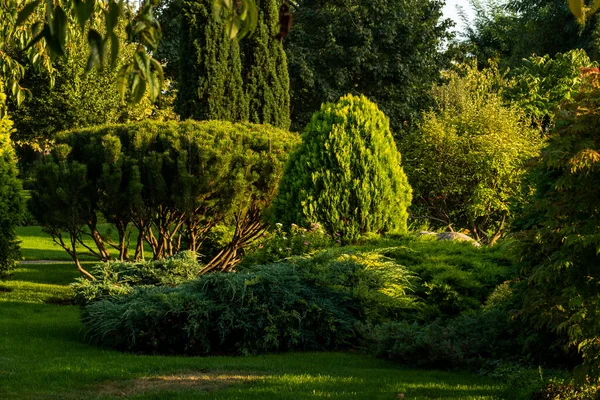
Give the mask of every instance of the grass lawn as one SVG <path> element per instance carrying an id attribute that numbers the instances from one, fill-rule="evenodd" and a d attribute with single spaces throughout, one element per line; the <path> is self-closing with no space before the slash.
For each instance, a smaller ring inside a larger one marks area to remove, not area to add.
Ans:
<path id="1" fill-rule="evenodd" d="M 471 374 L 407 369 L 391 363 L 357 353 L 295 353 L 242 357 L 188 357 L 146 356 L 117 352 L 88 345 L 82 333 L 78 307 L 67 305 L 71 292 L 67 284 L 79 275 L 71 264 L 29 264 L 19 266 L 11 280 L 0 282 L 0 399 L 245 399 L 396 399 L 398 393 L 405 393 L 407 399 L 502 399 L 503 389 L 501 383 Z"/>
<path id="2" fill-rule="evenodd" d="M 43 232 L 41 226 L 22 226 L 17 228 L 17 234 L 19 238 L 23 259 L 28 261 L 33 260 L 72 261 L 71 257 L 58 245 L 57 245 L 47 233 Z M 103 237 L 110 237 L 115 243 L 119 236 L 115 230 L 111 230 L 109 224 L 99 224 L 98 229 Z M 134 229 L 131 238 L 129 249 L 131 256 L 135 251 L 135 240 L 137 237 L 137 230 Z M 93 257 L 82 255 L 79 260 L 87 261 L 98 260 Z M 118 257 L 118 251 L 106 245 L 108 249 L 113 256 Z M 146 257 L 153 255 L 150 249 L 146 244 Z M 91 238 L 85 242 L 95 249 Z M 81 246 L 78 250 L 83 253 L 87 250 Z M 68 235 L 66 235 L 64 240 L 68 240 Z"/>

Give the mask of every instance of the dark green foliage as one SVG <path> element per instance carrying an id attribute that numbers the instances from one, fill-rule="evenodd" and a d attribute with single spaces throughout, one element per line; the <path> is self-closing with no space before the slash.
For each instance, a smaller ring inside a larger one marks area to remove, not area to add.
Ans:
<path id="1" fill-rule="evenodd" d="M 509 320 L 509 313 L 497 310 L 492 310 L 469 314 L 464 314 L 448 322 L 437 321 L 423 326 L 414 323 L 404 322 L 397 322 L 385 323 L 374 327 L 367 339 L 376 355 L 398 361 L 405 364 L 438 368 L 480 368 L 487 361 L 513 355 L 517 343 L 510 333 Z"/>
<path id="2" fill-rule="evenodd" d="M 554 57 L 559 53 L 564 53 L 576 49 L 584 49 L 596 60 L 598 55 L 596 41 L 598 29 L 598 15 L 590 16 L 584 27 L 580 25 L 569 9 L 568 2 L 564 0 L 510 0 L 506 2 L 499 2 L 491 0 L 471 1 L 475 6 L 475 19 L 467 24 L 467 43 L 469 52 L 477 57 L 481 63 L 485 63 L 490 59 L 499 58 L 503 67 L 515 68 L 521 65 L 523 59 L 536 55 Z"/>
<path id="3" fill-rule="evenodd" d="M 5 115 L 0 118 L 0 278 L 7 276 L 11 272 L 20 256 L 20 254 L 15 229 L 17 224 L 21 220 L 23 209 L 23 201 L 21 191 L 21 184 L 17 177 L 18 173 L 16 163 L 16 158 L 10 137 L 12 129 L 12 121 Z M 4 89 L 2 80 L 0 80 L 0 108 L 3 107 L 6 98 L 4 94 Z"/>
<path id="4" fill-rule="evenodd" d="M 181 34 L 179 38 L 180 52 L 178 60 L 180 69 L 177 111 L 182 117 L 203 120 L 215 119 L 233 121 L 246 121 L 269 124 L 287 130 L 290 125 L 290 107 L 289 82 L 286 57 L 281 43 L 274 37 L 278 31 L 278 2 L 274 0 L 263 0 L 255 2 L 259 11 L 257 28 L 252 36 L 238 43 L 238 39 L 230 39 L 225 32 L 225 24 L 214 19 L 212 13 L 213 2 L 209 0 L 200 1 L 182 1 Z"/>
<path id="5" fill-rule="evenodd" d="M 346 347 L 355 337 L 352 328 L 354 318 L 345 305 L 350 300 L 341 293 L 319 288 L 310 282 L 302 279 L 292 265 L 275 265 L 258 268 L 254 272 L 228 274 L 220 273 L 205 275 L 197 281 L 186 284 L 174 289 L 138 289 L 131 296 L 102 301 L 89 305 L 82 316 L 91 339 L 117 348 L 146 352 L 202 354 L 213 353 L 249 353 L 291 350 L 316 350 Z"/>
<path id="6" fill-rule="evenodd" d="M 243 56 L 243 71 L 244 87 L 249 107 L 249 121 L 255 123 L 266 123 L 284 129 L 290 129 L 290 103 L 288 65 L 285 52 L 281 43 L 275 36 L 279 33 L 279 7 L 281 0 L 256 0 L 256 5 L 259 11 L 257 28 L 252 36 L 241 41 Z"/>
<path id="7" fill-rule="evenodd" d="M 242 81 L 242 66 L 238 41 L 229 39 L 225 34 L 225 24 L 214 19 L 212 13 L 212 1 L 207 0 L 199 1 L 182 1 L 181 31 L 179 40 L 180 46 L 178 92 L 176 103 L 176 110 L 182 119 L 242 121 L 248 121 L 248 102 L 245 96 Z"/>
<path id="8" fill-rule="evenodd" d="M 96 280 L 90 280 L 78 278 L 76 283 L 71 285 L 75 292 L 75 302 L 79 304 L 84 305 L 94 301 L 98 301 L 110 296 L 130 294 L 136 286 L 175 286 L 195 278 L 203 267 L 196 259 L 196 255 L 191 252 L 183 252 L 173 256 L 158 260 L 135 262 L 114 261 L 102 263 L 95 266 L 91 271 Z"/>
<path id="9" fill-rule="evenodd" d="M 144 241 L 150 246 L 155 259 L 174 254 L 183 249 L 202 252 L 199 246 L 217 224 L 230 224 L 236 227 L 228 243 L 211 260 L 207 258 L 204 272 L 215 269 L 232 268 L 239 260 L 241 249 L 261 234 L 265 228 L 260 214 L 274 196 L 288 155 L 297 143 L 297 138 L 290 133 L 267 126 L 211 121 L 200 123 L 189 121 L 181 123 L 145 123 L 107 126 L 65 133 L 59 137 L 51 156 L 45 158 L 37 168 L 35 185 L 32 195 L 35 216 L 64 248 L 76 259 L 75 244 L 83 244 L 82 235 L 90 235 L 96 245 L 86 249 L 103 261 L 111 259 L 106 246 L 111 245 L 119 249 L 119 259 L 142 258 Z M 97 214 L 114 226 L 120 237 L 117 243 L 105 242 L 97 228 Z M 134 256 L 126 253 L 132 225 L 140 232 Z M 64 243 L 60 232 L 68 232 L 70 243 Z"/>
<path id="10" fill-rule="evenodd" d="M 290 68 L 290 78 L 292 91 L 293 129 L 300 131 L 310 122 L 312 114 L 320 109 L 322 103 L 334 102 L 347 93 L 356 95 L 363 94 L 375 101 L 390 119 L 392 130 L 396 134 L 408 123 L 418 120 L 420 112 L 432 103 L 427 91 L 440 77 L 439 71 L 447 66 L 447 59 L 439 52 L 441 43 L 451 37 L 448 31 L 451 24 L 450 20 L 441 20 L 443 2 L 435 0 L 418 1 L 404 0 L 300 0 L 294 14 L 294 24 L 288 37 L 284 40 Z"/>
<path id="11" fill-rule="evenodd" d="M 420 264 L 426 264 L 422 269 L 443 280 L 448 271 L 435 271 L 435 264 L 450 265 L 466 259 L 471 266 L 471 271 L 462 278 L 473 281 L 470 287 L 479 285 L 479 290 L 468 294 L 474 298 L 483 297 L 477 306 L 471 303 L 461 311 L 480 308 L 495 286 L 502 281 L 500 270 L 511 270 L 497 265 L 503 258 L 498 248 L 488 250 L 470 249 L 464 244 L 413 241 L 409 240 L 387 240 L 383 243 L 326 250 L 302 257 L 291 257 L 280 263 L 252 266 L 232 274 L 209 274 L 175 288 L 135 288 L 131 294 L 111 297 L 89 305 L 84 312 L 84 322 L 91 338 L 106 345 L 135 351 L 156 352 L 185 352 L 191 354 L 202 354 L 220 352 L 256 352 L 310 349 L 332 349 L 363 344 L 365 336 L 384 353 L 393 348 L 406 357 L 409 363 L 447 367 L 480 365 L 480 358 L 490 358 L 504 353 L 518 339 L 509 339 L 509 313 L 502 307 L 488 307 L 482 312 L 464 313 L 455 320 L 431 317 L 429 300 L 423 294 L 424 280 L 416 272 Z M 418 342 L 405 335 L 413 331 L 426 338 Z M 465 284 L 446 281 L 462 294 Z M 426 325 L 411 325 L 414 320 Z"/>
<path id="12" fill-rule="evenodd" d="M 375 253 L 349 253 L 338 250 L 324 252 L 310 258 L 297 258 L 285 263 L 256 266 L 250 270 L 231 274 L 221 273 L 209 274 L 175 288 L 137 288 L 131 295 L 113 297 L 89 305 L 85 310 L 83 317 L 88 333 L 93 340 L 118 348 L 149 352 L 185 352 L 191 354 L 223 352 L 249 353 L 290 350 L 333 349 L 346 347 L 357 343 L 357 322 L 376 323 L 414 313 L 418 306 L 409 293 L 411 276 L 406 270 Z"/>
<path id="13" fill-rule="evenodd" d="M 578 350 L 583 357 L 589 374 L 599 377 L 600 341 L 600 256 L 598 250 L 600 243 L 598 228 L 600 224 L 600 211 L 597 204 L 600 194 L 600 143 L 597 127 L 599 122 L 597 110 L 600 100 L 600 74 L 596 68 L 586 71 L 586 78 L 573 102 L 567 104 L 541 155 L 531 175 L 537 186 L 520 224 L 521 254 L 523 262 L 522 274 L 528 285 L 523 287 L 524 302 L 521 316 L 536 330 L 558 332 L 562 339 L 556 344 Z"/>
<path id="14" fill-rule="evenodd" d="M 359 97 L 349 95 L 341 98 L 337 104 L 325 103 L 307 127 L 302 137 L 303 142 L 291 156 L 281 183 L 279 193 L 273 205 L 273 221 L 283 223 L 286 227 L 294 223 L 305 225 L 320 223 L 330 235 L 341 235 L 342 240 L 348 242 L 357 239 L 361 234 L 394 231 L 406 231 L 407 210 L 411 200 L 411 190 L 401 166 L 401 158 L 389 129 L 388 119 L 374 104 L 363 96 Z"/>

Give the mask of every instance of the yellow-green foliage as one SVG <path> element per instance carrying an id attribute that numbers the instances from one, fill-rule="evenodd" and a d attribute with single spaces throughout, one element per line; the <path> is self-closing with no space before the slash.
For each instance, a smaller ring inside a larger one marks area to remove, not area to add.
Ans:
<path id="1" fill-rule="evenodd" d="M 12 129 L 12 122 L 6 115 L 0 116 L 0 277 L 7 274 L 12 270 L 19 255 L 19 251 L 16 239 L 15 226 L 21 217 L 22 209 L 21 186 L 17 176 L 16 160 L 10 136 Z M 4 105 L 6 97 L 3 91 L 3 83 L 0 79 L 0 106 Z"/>
<path id="2" fill-rule="evenodd" d="M 347 95 L 334 104 L 330 103 L 324 104 L 319 112 L 314 114 L 302 137 L 303 142 L 291 156 L 281 183 L 279 195 L 274 202 L 273 213 L 274 220 L 288 226 L 294 223 L 302 224 L 321 223 L 331 235 L 340 235 L 344 241 L 352 241 L 362 234 L 374 232 L 378 233 L 395 230 L 404 231 L 407 227 L 407 209 L 411 200 L 411 190 L 401 165 L 401 158 L 390 131 L 388 118 L 367 97 Z"/>
<path id="3" fill-rule="evenodd" d="M 448 72 L 446 84 L 435 89 L 439 110 L 426 112 L 419 129 L 406 137 L 401 146 L 404 155 L 407 174 L 414 191 L 415 204 L 414 213 L 419 216 L 429 218 L 434 225 L 469 229 L 479 239 L 492 242 L 502 234 L 506 221 L 511 219 L 511 202 L 519 199 L 525 162 L 538 153 L 541 141 L 536 132 L 523 122 L 523 114 L 517 109 L 503 104 L 501 93 L 503 81 L 495 67 L 479 72 L 475 65 L 464 65 L 459 72 Z"/>

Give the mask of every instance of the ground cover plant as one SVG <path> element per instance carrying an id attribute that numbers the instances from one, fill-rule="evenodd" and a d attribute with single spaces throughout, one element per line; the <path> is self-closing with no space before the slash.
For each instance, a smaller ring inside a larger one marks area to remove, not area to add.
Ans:
<path id="1" fill-rule="evenodd" d="M 82 333 L 78 306 L 58 305 L 52 298 L 70 299 L 72 295 L 68 285 L 79 275 L 70 264 L 31 264 L 18 266 L 11 281 L 1 281 L 0 300 L 0 330 L 0 347 L 4 350 L 0 359 L 0 397 L 20 399 L 113 399 L 118 398 L 153 399 L 316 399 L 324 396 L 340 399 L 365 398 L 382 400 L 396 397 L 399 392 L 416 399 L 460 399 L 467 400 L 504 398 L 505 386 L 496 380 L 467 373 L 430 371 L 403 368 L 389 362 L 356 353 L 296 353 L 238 357 L 208 357 L 143 356 L 97 348 L 86 343 Z"/>
<path id="2" fill-rule="evenodd" d="M 158 260 L 140 261 L 136 262 L 114 261 L 103 262 L 94 266 L 90 271 L 95 279 L 78 278 L 72 286 L 75 291 L 75 302 L 82 305 L 113 295 L 124 295 L 132 292 L 134 287 L 145 286 L 166 286 L 173 287 L 197 277 L 205 266 L 197 261 L 196 253 L 185 251 L 175 255 Z"/>
<path id="3" fill-rule="evenodd" d="M 88 291 L 90 304 L 84 309 L 83 318 L 88 333 L 96 342 L 114 347 L 147 352 L 183 352 L 193 354 L 229 352 L 249 353 L 295 349 L 333 349 L 361 347 L 364 336 L 378 337 L 370 331 L 379 324 L 397 321 L 429 325 L 425 330 L 447 329 L 447 319 L 466 313 L 479 311 L 497 286 L 515 275 L 515 270 L 499 248 L 486 250 L 478 249 L 467 243 L 445 243 L 407 236 L 396 240 L 371 241 L 359 246 L 332 248 L 301 256 L 289 257 L 274 263 L 253 265 L 245 264 L 242 270 L 233 274 L 210 274 L 175 287 L 135 287 L 125 295 L 107 297 L 105 291 Z M 491 311 L 488 315 L 497 316 L 499 323 L 489 325 L 494 333 L 508 327 L 508 313 Z M 80 286 L 79 291 L 89 287 L 103 288 L 114 284 L 115 279 L 108 273 L 97 281 Z M 482 334 L 481 347 L 474 347 L 470 356 L 497 339 Z M 453 341 L 462 334 L 459 329 L 449 335 Z M 448 367 L 463 365 L 457 356 L 455 363 L 447 363 Z M 471 324 L 476 325 L 486 320 L 475 318 Z M 493 322 L 493 317 L 484 322 Z"/>

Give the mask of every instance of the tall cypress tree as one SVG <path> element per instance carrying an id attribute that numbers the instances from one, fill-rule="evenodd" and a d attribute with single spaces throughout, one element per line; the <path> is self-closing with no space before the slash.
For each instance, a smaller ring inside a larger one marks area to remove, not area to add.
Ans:
<path id="1" fill-rule="evenodd" d="M 289 80 L 287 60 L 282 44 L 275 36 L 279 31 L 278 17 L 280 0 L 257 0 L 256 4 L 259 11 L 257 28 L 253 36 L 241 42 L 244 55 L 244 76 L 245 92 L 248 99 L 250 121 L 256 123 L 267 123 L 288 130 L 290 126 L 290 107 Z"/>
<path id="2" fill-rule="evenodd" d="M 201 120 L 211 120 L 244 121 L 248 120 L 248 104 L 243 90 L 241 56 L 238 42 L 226 37 L 224 25 L 213 18 L 212 13 L 212 2 L 208 0 L 182 1 L 182 16 L 180 57 L 179 61 L 180 67 L 179 92 L 176 104 L 176 110 L 182 118 L 191 118 Z"/>
<path id="3" fill-rule="evenodd" d="M 230 40 L 226 35 L 223 23 L 215 20 L 211 14 L 212 1 L 208 0 L 183 0 L 182 5 L 182 19 L 179 62 L 180 70 L 179 89 L 176 110 L 182 118 L 191 118 L 200 120 L 217 119 L 233 121 L 249 121 L 257 123 L 267 123 L 287 130 L 290 125 L 290 108 L 289 79 L 286 56 L 280 41 L 274 38 L 278 31 L 278 20 L 279 0 L 256 0 L 259 11 L 257 29 L 251 37 L 243 39 L 239 43 L 237 39 Z"/>

